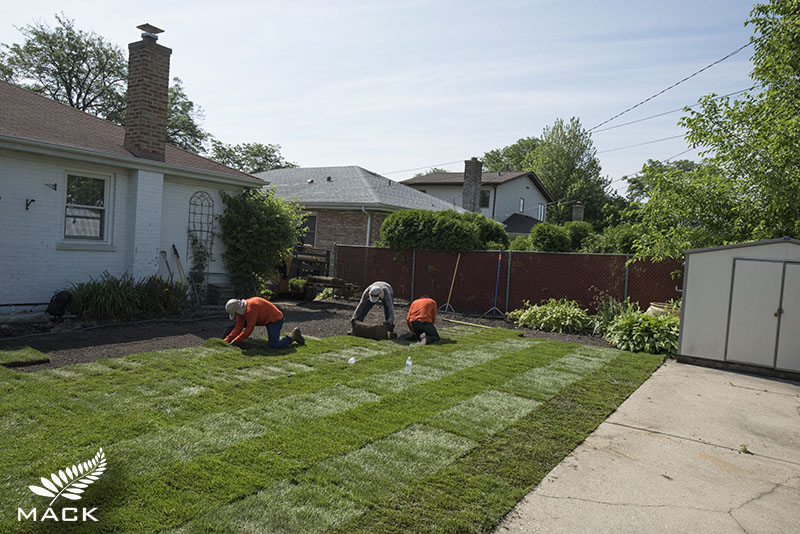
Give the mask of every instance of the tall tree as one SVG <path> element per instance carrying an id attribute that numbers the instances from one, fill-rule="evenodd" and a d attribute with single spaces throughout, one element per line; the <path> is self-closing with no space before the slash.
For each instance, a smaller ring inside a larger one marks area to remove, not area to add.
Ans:
<path id="1" fill-rule="evenodd" d="M 415 174 L 412 178 L 416 178 L 435 173 L 444 173 L 449 172 L 445 169 L 436 167 L 432 167 L 427 171 Z"/>
<path id="2" fill-rule="evenodd" d="M 525 137 L 510 145 L 499 149 L 491 150 L 485 153 L 483 157 L 483 165 L 485 170 L 491 172 L 514 171 L 524 170 L 524 164 L 526 156 L 537 148 L 540 143 L 540 139 L 533 137 Z"/>
<path id="3" fill-rule="evenodd" d="M 124 99 L 127 76 L 127 63 L 122 50 L 95 33 L 76 29 L 73 21 L 60 13 L 56 18 L 58 25 L 54 28 L 39 22 L 18 29 L 26 39 L 23 44 L 2 45 L 3 51 L 0 57 L 0 70 L 5 80 L 22 86 L 72 107 L 119 123 L 124 107 Z"/>
<path id="4" fill-rule="evenodd" d="M 610 181 L 600 175 L 601 167 L 589 132 L 582 127 L 579 118 L 572 118 L 568 123 L 561 119 L 557 119 L 552 127 L 546 127 L 536 148 L 525 156 L 523 163 L 523 170 L 533 170 L 557 202 L 548 208 L 548 222 L 561 223 L 571 220 L 572 205 L 579 202 L 585 205 L 584 219 L 599 225 L 603 221 L 602 207 L 608 197 L 607 189 Z"/>
<path id="5" fill-rule="evenodd" d="M 703 147 L 706 160 L 702 168 L 682 173 L 669 169 L 654 173 L 647 200 L 638 207 L 643 217 L 637 229 L 643 237 L 636 243 L 638 256 L 678 257 L 684 249 L 732 242 L 789 236 L 800 237 L 800 171 L 800 4 L 797 0 L 773 0 L 754 6 L 746 23 L 755 29 L 751 38 L 754 48 L 752 77 L 755 88 L 733 100 L 709 95 L 700 100 L 700 106 L 681 119 L 680 123 L 688 129 L 687 138 L 694 147 Z M 683 217 L 661 218 L 667 215 L 667 206 Z"/>
<path id="6" fill-rule="evenodd" d="M 204 117 L 202 108 L 194 104 L 187 96 L 180 78 L 174 77 L 168 91 L 168 113 L 166 129 L 166 142 L 194 153 L 200 153 L 205 151 L 204 143 L 212 136 L 200 126 L 200 122 Z"/>
<path id="7" fill-rule="evenodd" d="M 54 28 L 40 22 L 18 29 L 26 39 L 22 44 L 2 45 L 0 52 L 0 79 L 17 84 L 62 103 L 119 124 L 124 124 L 127 82 L 127 61 L 122 50 L 95 33 L 76 29 L 74 21 L 61 13 L 56 18 L 58 25 Z M 167 142 L 195 153 L 201 153 L 209 134 L 200 127 L 202 112 L 187 96 L 180 79 L 175 77 L 169 91 Z"/>
<path id="8" fill-rule="evenodd" d="M 228 166 L 250 174 L 276 169 L 297 167 L 296 163 L 287 161 L 280 153 L 280 145 L 275 144 L 245 143 L 233 145 L 226 144 L 213 139 L 210 154 L 210 158 Z"/>

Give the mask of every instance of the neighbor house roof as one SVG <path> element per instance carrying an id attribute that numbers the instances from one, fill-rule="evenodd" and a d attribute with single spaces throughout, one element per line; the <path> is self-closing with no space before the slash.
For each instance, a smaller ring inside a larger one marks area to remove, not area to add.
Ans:
<path id="1" fill-rule="evenodd" d="M 358 166 L 296 168 L 278 169 L 255 174 L 275 187 L 276 195 L 288 199 L 295 199 L 308 208 L 320 208 L 365 207 L 391 209 L 421 209 L 437 211 L 451 209 L 458 211 L 464 211 L 452 204 L 365 169 Z"/>
<path id="2" fill-rule="evenodd" d="M 552 202 L 553 198 L 535 174 L 531 171 L 505 171 L 501 172 L 482 172 L 481 184 L 492 185 L 499 185 L 516 179 L 522 177 L 528 177 L 542 192 L 548 201 Z M 463 186 L 464 180 L 464 172 L 451 173 L 447 172 L 437 172 L 415 177 L 402 181 L 403 184 L 417 186 Z"/>
<path id="3" fill-rule="evenodd" d="M 167 144 L 164 163 L 137 158 L 123 146 L 125 134 L 125 128 L 9 83 L 0 81 L 0 140 L 25 140 L 44 148 L 48 145 L 67 148 L 107 156 L 122 162 L 129 160 L 138 164 L 154 165 L 200 172 L 239 183 L 259 185 L 260 181 L 249 175 L 190 152 Z"/>
<path id="4" fill-rule="evenodd" d="M 506 227 L 507 234 L 528 234 L 535 225 L 540 223 L 541 221 L 533 217 L 520 213 L 514 213 L 507 218 L 503 223 Z"/>

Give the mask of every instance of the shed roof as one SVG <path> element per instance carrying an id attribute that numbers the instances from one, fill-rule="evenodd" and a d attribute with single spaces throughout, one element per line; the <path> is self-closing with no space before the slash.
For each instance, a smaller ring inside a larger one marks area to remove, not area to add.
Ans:
<path id="1" fill-rule="evenodd" d="M 358 166 L 342 166 L 336 167 L 298 168 L 278 169 L 255 174 L 260 178 L 269 182 L 275 189 L 277 195 L 289 199 L 295 199 L 307 207 L 367 207 L 393 209 L 421 209 L 437 211 L 450 209 L 458 211 L 464 211 L 452 204 Z"/>
<path id="2" fill-rule="evenodd" d="M 520 213 L 514 213 L 506 219 L 503 223 L 506 227 L 506 231 L 510 234 L 528 234 L 535 225 L 540 223 L 541 221 L 533 217 Z"/>
<path id="3" fill-rule="evenodd" d="M 782 243 L 787 243 L 796 245 L 800 245 L 800 240 L 788 237 L 750 242 L 725 245 L 710 247 L 686 250 L 683 251 L 684 255 L 689 254 L 710 252 L 714 251 L 757 246 Z"/>
<path id="4" fill-rule="evenodd" d="M 0 137 L 42 142 L 65 147 L 70 147 L 130 160 L 134 162 L 145 162 L 152 165 L 161 163 L 137 158 L 124 147 L 125 128 L 118 125 L 6 82 L 0 81 Z M 244 179 L 256 185 L 258 181 L 249 175 L 193 153 L 168 144 L 165 148 L 165 165 L 215 174 L 223 178 L 227 176 L 240 182 Z"/>

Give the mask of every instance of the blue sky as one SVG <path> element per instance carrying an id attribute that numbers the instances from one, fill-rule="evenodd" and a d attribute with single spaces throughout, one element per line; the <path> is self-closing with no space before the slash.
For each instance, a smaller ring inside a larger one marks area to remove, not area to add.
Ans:
<path id="1" fill-rule="evenodd" d="M 400 181 L 433 165 L 460 172 L 464 160 L 510 144 L 522 137 L 537 136 L 557 119 L 577 116 L 588 129 L 733 51 L 748 41 L 752 30 L 743 26 L 753 2 L 735 0 L 611 1 L 353 1 L 251 2 L 235 1 L 144 2 L 29 1 L 6 5 L 0 25 L 0 43 L 22 42 L 18 27 L 39 21 L 55 25 L 54 13 L 61 12 L 74 19 L 79 28 L 96 32 L 126 50 L 128 43 L 140 39 L 136 26 L 146 21 L 165 30 L 158 42 L 173 49 L 171 74 L 180 77 L 190 98 L 204 109 L 203 127 L 225 143 L 254 142 L 281 144 L 283 156 L 304 166 L 358 165 Z M 622 175 L 636 173 L 647 159 L 667 159 L 689 148 L 682 138 L 619 150 L 624 147 L 685 133 L 677 124 L 681 112 L 592 135 L 603 170 L 619 189 Z M 609 126 L 683 107 L 712 92 L 725 94 L 749 87 L 751 47 L 607 125 Z M 696 160 L 697 150 L 680 157 Z"/>

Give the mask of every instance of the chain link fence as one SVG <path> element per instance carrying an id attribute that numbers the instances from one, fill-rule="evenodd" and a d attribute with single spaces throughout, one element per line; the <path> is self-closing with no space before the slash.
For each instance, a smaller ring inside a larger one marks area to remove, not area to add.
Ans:
<path id="1" fill-rule="evenodd" d="M 334 251 L 336 276 L 363 288 L 375 281 L 382 280 L 392 285 L 397 299 L 411 300 L 425 295 L 435 299 L 440 306 L 448 303 L 456 312 L 500 314 L 521 307 L 525 300 L 535 303 L 551 298 L 576 300 L 593 314 L 601 301 L 611 297 L 619 302 L 629 298 L 645 309 L 653 302 L 662 302 L 680 298 L 680 279 L 683 269 L 682 263 L 674 260 L 660 262 L 638 261 L 629 263 L 627 255 L 493 251 L 473 251 L 461 254 L 435 250 L 403 250 L 340 245 Z"/>

